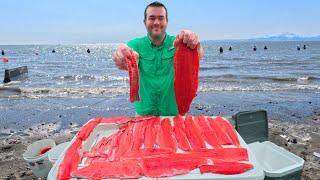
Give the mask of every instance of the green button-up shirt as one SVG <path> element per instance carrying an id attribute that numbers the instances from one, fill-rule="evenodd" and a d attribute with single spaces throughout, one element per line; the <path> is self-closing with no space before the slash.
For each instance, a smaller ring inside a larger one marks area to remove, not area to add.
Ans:
<path id="1" fill-rule="evenodd" d="M 150 39 L 149 35 L 141 38 L 137 38 L 132 40 L 128 42 L 128 46 L 139 54 L 139 91 L 140 101 L 134 102 L 134 106 L 138 115 L 172 116 L 177 115 L 178 111 L 174 91 L 174 75 L 173 58 L 175 51 L 173 44 L 175 37 L 169 35 L 167 33 L 162 46 L 155 46 Z"/>

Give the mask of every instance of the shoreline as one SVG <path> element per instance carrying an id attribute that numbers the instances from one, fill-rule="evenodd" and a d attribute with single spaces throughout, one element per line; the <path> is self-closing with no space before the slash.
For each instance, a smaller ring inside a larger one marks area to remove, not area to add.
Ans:
<path id="1" fill-rule="evenodd" d="M 57 145 L 64 142 L 70 141 L 75 134 L 79 129 L 81 125 L 70 123 L 67 128 L 57 131 L 59 124 L 49 123 L 42 123 L 33 126 L 21 132 L 13 132 L 6 136 L 2 134 L 0 138 L 0 167 L 2 170 L 0 173 L 0 179 L 34 179 L 36 178 L 32 173 L 26 162 L 22 157 L 23 152 L 25 151 L 27 146 L 33 142 L 41 139 L 50 138 L 55 140 Z M 303 123 L 284 122 L 276 120 L 269 120 L 269 141 L 274 143 L 303 158 L 305 161 L 304 167 L 302 175 L 302 179 L 315 179 L 320 177 L 320 157 L 314 156 L 314 152 L 320 153 L 320 131 L 318 127 L 320 126 L 320 112 L 316 112 L 311 116 L 305 119 Z"/>
<path id="2" fill-rule="evenodd" d="M 127 95 L 117 95 L 112 97 L 100 96 L 71 97 L 55 98 L 23 99 L 0 99 L 0 139 L 2 135 L 2 130 L 8 130 L 4 134 L 11 135 L 10 130 L 16 132 L 20 132 L 27 128 L 32 124 L 45 123 L 45 124 L 52 123 L 60 124 L 60 129 L 67 128 L 70 123 L 75 123 L 82 124 L 92 117 L 101 116 L 114 116 L 123 115 L 134 116 L 135 112 L 134 107 L 130 103 Z M 253 111 L 262 109 L 267 111 L 269 119 L 275 119 L 284 122 L 292 122 L 303 123 L 306 118 L 317 112 L 320 112 L 320 97 L 317 93 L 311 92 L 278 92 L 275 94 L 269 94 L 269 92 L 235 92 L 199 92 L 197 96 L 193 101 L 190 108 L 190 114 L 195 115 L 200 114 L 208 116 L 229 116 L 241 111 Z"/>

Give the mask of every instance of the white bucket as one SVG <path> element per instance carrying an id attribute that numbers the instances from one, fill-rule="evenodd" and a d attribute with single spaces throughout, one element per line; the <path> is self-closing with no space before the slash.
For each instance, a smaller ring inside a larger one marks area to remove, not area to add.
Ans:
<path id="1" fill-rule="evenodd" d="M 23 155 L 23 157 L 28 163 L 34 175 L 40 178 L 46 178 L 49 172 L 52 167 L 52 165 L 48 158 L 48 151 L 44 152 L 46 153 L 41 154 L 41 150 L 42 151 L 47 148 L 52 148 L 56 145 L 54 140 L 52 139 L 42 139 L 44 140 L 37 141 L 31 144 L 27 147 L 27 149 Z"/>

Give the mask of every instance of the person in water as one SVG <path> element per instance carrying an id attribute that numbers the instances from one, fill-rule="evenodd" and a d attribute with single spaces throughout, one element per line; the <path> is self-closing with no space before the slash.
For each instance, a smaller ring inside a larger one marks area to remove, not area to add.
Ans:
<path id="1" fill-rule="evenodd" d="M 87 53 L 90 53 L 91 52 L 89 48 L 87 49 Z"/>
<path id="2" fill-rule="evenodd" d="M 54 48 L 52 51 L 52 53 L 55 53 L 56 52 Z"/>
<path id="3" fill-rule="evenodd" d="M 305 50 L 306 49 L 306 45 L 303 45 L 303 49 Z"/>
<path id="4" fill-rule="evenodd" d="M 232 47 L 230 45 L 229 50 L 230 51 L 232 51 Z"/>
<path id="5" fill-rule="evenodd" d="M 126 44 L 121 44 L 116 50 L 113 57 L 116 66 L 121 70 L 127 70 L 126 62 L 126 58 L 131 56 L 131 52 L 138 58 L 139 82 L 139 92 L 140 100 L 133 103 L 137 114 L 138 115 L 174 116 L 178 114 L 178 110 L 174 92 L 174 74 L 173 59 L 175 52 L 175 42 L 180 42 L 181 39 L 190 49 L 197 48 L 201 58 L 203 51 L 200 42 L 199 37 L 196 33 L 189 30 L 182 30 L 176 37 L 171 35 L 167 34 L 166 30 L 168 23 L 168 12 L 166 6 L 159 2 L 152 2 L 151 4 L 147 5 L 144 11 L 144 24 L 147 31 L 148 32 L 146 36 L 131 40 Z"/>
<path id="6" fill-rule="evenodd" d="M 253 51 L 256 51 L 257 49 L 257 47 L 255 45 L 253 48 Z"/>
<path id="7" fill-rule="evenodd" d="M 264 50 L 267 50 L 268 49 L 267 46 L 264 46 Z"/>
<path id="8" fill-rule="evenodd" d="M 220 54 L 221 53 L 223 53 L 223 48 L 221 46 L 219 49 Z"/>
<path id="9" fill-rule="evenodd" d="M 300 46 L 297 46 L 297 50 L 300 51 Z"/>
<path id="10" fill-rule="evenodd" d="M 3 55 L 5 55 L 5 51 L 3 49 L 1 53 Z"/>

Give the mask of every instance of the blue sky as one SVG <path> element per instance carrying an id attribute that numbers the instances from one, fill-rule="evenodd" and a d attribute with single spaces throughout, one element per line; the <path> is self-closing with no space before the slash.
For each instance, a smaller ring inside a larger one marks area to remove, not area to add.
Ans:
<path id="1" fill-rule="evenodd" d="M 146 5 L 154 1 L 130 0 L 49 0 L 0 0 L 0 15 L 1 19 L 0 32 L 0 44 L 53 44 L 76 43 L 96 43 L 125 42 L 135 37 L 145 35 L 146 31 L 143 24 L 143 12 Z M 269 34 L 279 34 L 287 32 L 303 35 L 316 35 L 320 34 L 320 25 L 319 21 L 320 13 L 320 1 L 316 0 L 202 0 L 164 0 L 163 3 L 167 6 L 169 14 L 169 24 L 166 32 L 176 35 L 181 29 L 190 29 L 198 33 L 202 40 L 217 39 L 240 39 Z"/>

